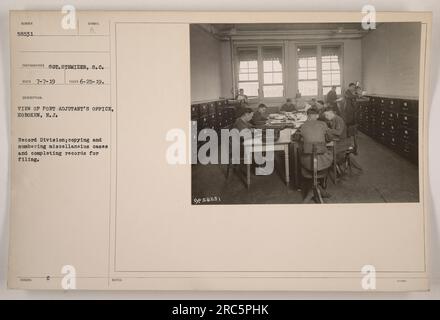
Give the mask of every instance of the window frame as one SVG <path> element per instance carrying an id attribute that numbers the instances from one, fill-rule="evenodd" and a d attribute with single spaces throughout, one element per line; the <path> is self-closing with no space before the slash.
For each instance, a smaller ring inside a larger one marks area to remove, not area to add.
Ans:
<path id="1" fill-rule="evenodd" d="M 254 82 L 258 82 L 258 96 L 249 96 L 249 100 L 261 102 L 280 102 L 285 100 L 286 94 L 286 73 L 287 69 L 286 64 L 286 54 L 285 52 L 286 48 L 285 41 L 279 42 L 248 43 L 236 43 L 233 45 L 234 63 L 235 68 L 234 77 L 235 92 L 237 93 L 239 88 L 239 83 Z M 264 68 L 263 49 L 266 47 L 279 47 L 281 50 L 281 60 L 280 60 L 282 68 L 281 72 L 282 74 L 282 83 L 270 84 L 264 84 L 264 74 L 269 72 L 264 72 Z M 257 49 L 257 59 L 258 81 L 239 81 L 240 70 L 239 51 L 241 49 Z M 280 86 L 281 85 L 284 93 L 279 97 L 264 97 L 264 87 L 273 86 Z"/>
<path id="2" fill-rule="evenodd" d="M 317 73 L 318 91 L 316 96 L 302 96 L 308 98 L 316 98 L 320 100 L 324 100 L 325 96 L 323 92 L 323 88 L 328 86 L 323 86 L 323 72 L 322 67 L 323 63 L 322 58 L 322 47 L 339 47 L 340 81 L 341 95 L 344 93 L 342 92 L 344 81 L 344 43 L 340 42 L 318 42 L 320 43 L 313 42 L 295 43 L 295 51 L 296 79 L 296 87 L 299 91 L 299 61 L 298 48 L 305 47 L 316 47 Z"/>

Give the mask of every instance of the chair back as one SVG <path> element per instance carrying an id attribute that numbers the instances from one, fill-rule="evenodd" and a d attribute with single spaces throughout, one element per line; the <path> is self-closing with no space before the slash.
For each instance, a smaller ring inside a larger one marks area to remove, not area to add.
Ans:
<path id="1" fill-rule="evenodd" d="M 318 165 L 317 150 L 317 146 L 318 145 L 314 144 L 312 146 L 312 155 L 311 159 L 312 163 L 313 181 L 315 187 L 316 186 L 318 182 Z"/>
<path id="2" fill-rule="evenodd" d="M 347 137 L 349 138 L 353 137 L 353 142 L 354 152 L 357 153 L 358 151 L 358 141 L 357 137 L 358 133 L 358 125 L 356 124 L 354 125 L 349 125 L 347 128 Z"/>

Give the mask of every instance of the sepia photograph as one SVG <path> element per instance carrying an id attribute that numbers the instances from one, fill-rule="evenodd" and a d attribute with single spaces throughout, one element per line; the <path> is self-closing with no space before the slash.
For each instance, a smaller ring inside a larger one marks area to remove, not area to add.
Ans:
<path id="1" fill-rule="evenodd" d="M 347 203 L 400 203 L 419 202 L 419 113 L 419 97 L 421 24 L 410 22 L 386 22 L 366 26 L 361 23 L 254 23 L 232 24 L 190 24 L 192 163 L 192 205 L 256 204 Z"/>

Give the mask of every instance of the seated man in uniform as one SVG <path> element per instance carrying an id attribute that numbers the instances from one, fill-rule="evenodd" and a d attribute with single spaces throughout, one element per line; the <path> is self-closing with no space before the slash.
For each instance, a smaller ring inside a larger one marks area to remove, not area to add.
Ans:
<path id="1" fill-rule="evenodd" d="M 299 111 L 307 111 L 307 107 L 308 105 L 304 98 L 303 100 L 301 93 L 297 93 L 295 98 L 295 102 L 296 110 Z"/>
<path id="2" fill-rule="evenodd" d="M 327 122 L 329 128 L 327 132 L 329 138 L 336 141 L 336 146 L 335 150 L 336 154 L 336 160 L 338 164 L 345 160 L 346 152 L 352 145 L 351 141 L 347 136 L 347 127 L 343 118 L 335 114 L 335 112 L 332 108 L 328 108 L 324 110 L 324 116 Z M 357 169 L 362 170 L 360 166 L 354 158 L 353 154 L 349 154 L 352 165 Z"/>
<path id="3" fill-rule="evenodd" d="M 250 122 L 253 117 L 254 113 L 254 111 L 250 108 L 244 108 L 244 109 L 240 117 L 237 118 L 233 126 L 234 129 L 239 129 L 237 130 L 241 131 L 244 129 L 250 129 L 253 127 L 251 123 Z"/>
<path id="4" fill-rule="evenodd" d="M 236 100 L 240 101 L 241 103 L 245 105 L 249 105 L 248 96 L 244 94 L 244 89 L 239 89 L 239 92 L 236 98 Z"/>
<path id="5" fill-rule="evenodd" d="M 310 103 L 311 109 L 314 109 L 319 112 L 324 109 L 324 105 L 323 105 L 320 103 L 314 98 L 313 98 Z"/>
<path id="6" fill-rule="evenodd" d="M 311 161 L 312 146 L 314 143 L 317 147 L 318 157 L 318 171 L 320 171 L 329 168 L 331 165 L 333 160 L 331 152 L 327 147 L 326 135 L 328 130 L 328 127 L 326 123 L 318 120 L 319 114 L 315 109 L 309 109 L 307 112 L 307 120 L 301 127 L 299 132 L 302 137 L 303 145 L 303 153 L 301 157 L 301 162 L 302 166 L 308 170 L 312 170 Z"/>
<path id="7" fill-rule="evenodd" d="M 307 111 L 308 120 L 302 125 L 299 132 L 302 137 L 302 149 L 300 161 L 302 167 L 309 171 L 313 171 L 312 159 L 313 145 L 316 145 L 317 159 L 317 170 L 320 171 L 327 169 L 333 164 L 333 158 L 332 151 L 327 148 L 326 133 L 327 135 L 328 128 L 326 123 L 318 120 L 319 114 L 317 110 L 312 108 Z M 323 190 L 322 191 L 322 197 L 329 197 L 330 195 Z"/>
<path id="8" fill-rule="evenodd" d="M 340 116 L 336 115 L 335 111 L 331 108 L 330 107 L 323 110 L 323 113 L 329 127 L 328 132 L 329 137 L 332 139 L 342 140 L 347 138 L 346 126 L 344 121 Z"/>
<path id="9" fill-rule="evenodd" d="M 255 113 L 253 115 L 251 122 L 254 125 L 260 125 L 265 124 L 268 118 L 266 115 L 267 107 L 265 104 L 260 104 L 257 109 Z"/>
<path id="10" fill-rule="evenodd" d="M 292 112 L 296 111 L 296 107 L 294 103 L 293 104 L 292 99 L 288 98 L 287 97 L 286 103 L 284 103 L 281 107 L 280 111 L 283 112 Z"/>

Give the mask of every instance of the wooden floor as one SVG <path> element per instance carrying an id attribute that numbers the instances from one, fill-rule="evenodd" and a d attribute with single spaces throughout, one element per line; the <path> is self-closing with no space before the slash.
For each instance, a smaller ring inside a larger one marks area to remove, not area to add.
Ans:
<path id="1" fill-rule="evenodd" d="M 412 163 L 363 134 L 359 132 L 359 153 L 357 159 L 364 169 L 363 173 L 345 177 L 335 186 L 330 180 L 327 191 L 332 195 L 326 202 L 330 203 L 374 203 L 397 202 L 419 202 L 418 167 Z M 274 173 L 269 176 L 258 176 L 252 175 L 250 190 L 247 189 L 239 169 L 231 173 L 228 180 L 226 176 L 226 165 L 192 165 L 192 199 L 201 199 L 205 197 L 220 197 L 221 201 L 213 204 L 265 204 L 302 203 L 303 194 L 292 186 L 286 187 L 284 180 L 284 169 L 282 163 L 276 163 Z"/>

